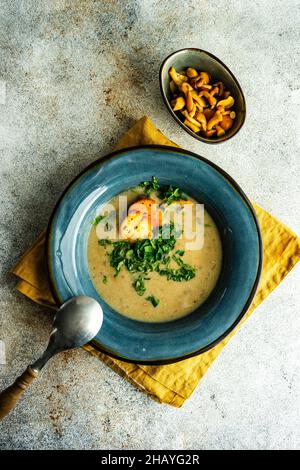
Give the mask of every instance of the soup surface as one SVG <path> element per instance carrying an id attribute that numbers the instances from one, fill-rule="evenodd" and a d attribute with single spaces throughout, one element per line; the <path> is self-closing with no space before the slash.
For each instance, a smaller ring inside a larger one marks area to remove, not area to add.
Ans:
<path id="1" fill-rule="evenodd" d="M 216 226 L 209 213 L 204 210 L 199 214 L 196 210 L 196 202 L 189 197 L 189 204 L 192 214 L 192 228 L 195 232 L 194 239 L 184 233 L 177 239 L 173 248 L 166 256 L 168 260 L 166 266 L 158 263 L 159 269 L 150 272 L 142 273 L 129 271 L 121 261 L 119 270 L 116 274 L 116 267 L 111 266 L 113 244 L 103 242 L 103 238 L 117 239 L 119 235 L 118 227 L 113 234 L 113 238 L 110 234 L 112 223 L 111 212 L 114 207 L 117 221 L 120 214 L 119 205 L 119 196 L 109 201 L 109 209 L 100 212 L 108 214 L 97 224 L 97 219 L 91 229 L 88 242 L 88 260 L 91 278 L 95 287 L 103 299 L 114 309 L 121 314 L 136 320 L 147 322 L 165 322 L 180 318 L 190 313 L 203 303 L 209 296 L 216 284 L 220 273 L 222 261 L 222 250 L 220 237 Z M 142 197 L 143 189 L 138 187 L 121 194 L 127 198 L 127 208 Z M 191 246 L 191 242 L 196 240 L 196 227 L 202 225 L 202 245 Z M 170 210 L 170 221 L 176 226 L 171 204 L 163 209 L 167 212 Z M 158 193 L 154 191 L 151 195 L 151 200 L 161 204 Z M 126 244 L 128 256 L 132 256 L 131 245 L 127 246 L 128 242 L 122 242 Z M 103 232 L 107 231 L 107 236 L 103 237 Z M 101 234 L 99 228 L 102 223 Z"/>

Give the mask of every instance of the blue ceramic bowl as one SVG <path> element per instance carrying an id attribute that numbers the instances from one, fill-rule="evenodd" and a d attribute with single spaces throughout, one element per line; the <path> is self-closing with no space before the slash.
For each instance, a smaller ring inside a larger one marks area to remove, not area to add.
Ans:
<path id="1" fill-rule="evenodd" d="M 158 146 L 146 146 L 117 151 L 94 163 L 79 175 L 63 193 L 54 211 L 48 227 L 48 265 L 53 294 L 58 305 L 75 295 L 86 295 L 96 298 L 104 309 L 104 320 L 102 328 L 93 341 L 93 345 L 103 352 L 127 361 L 149 364 L 174 362 L 206 351 L 218 343 L 238 324 L 250 305 L 258 285 L 262 262 L 262 247 L 259 227 L 252 206 L 240 188 L 224 171 L 202 157 L 180 149 Z M 119 314 L 107 305 L 95 289 L 89 274 L 87 259 L 87 243 L 92 221 L 99 206 L 121 192 L 146 180 L 150 180 L 154 174 L 162 183 L 178 185 L 186 193 L 205 205 L 217 224 L 221 235 L 223 247 L 223 266 L 217 286 L 205 303 L 186 317 L 166 323 L 147 323 L 131 320 Z"/>

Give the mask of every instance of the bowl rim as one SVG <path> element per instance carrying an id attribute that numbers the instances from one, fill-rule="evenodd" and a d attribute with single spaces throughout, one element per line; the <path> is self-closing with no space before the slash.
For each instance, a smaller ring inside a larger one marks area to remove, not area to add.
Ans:
<path id="1" fill-rule="evenodd" d="M 65 188 L 58 199 L 50 216 L 46 231 L 46 241 L 45 245 L 46 265 L 49 282 L 50 290 L 57 306 L 62 305 L 51 269 L 51 256 L 50 251 L 54 218 L 60 204 L 68 191 L 79 178 L 91 169 L 125 153 L 146 149 L 165 150 L 193 157 L 207 164 L 220 173 L 234 188 L 247 206 L 253 218 L 257 230 L 259 254 L 259 259 L 256 276 L 249 296 L 242 310 L 232 325 L 218 338 L 206 346 L 198 350 L 182 356 L 163 360 L 150 361 L 140 360 L 131 360 L 108 350 L 99 342 L 94 339 L 88 343 L 100 352 L 119 360 L 130 363 L 145 365 L 165 365 L 178 362 L 204 353 L 217 345 L 233 331 L 240 322 L 247 312 L 257 291 L 262 271 L 263 257 L 263 250 L 262 237 L 259 223 L 253 207 L 250 201 L 244 192 L 238 184 L 227 172 L 217 165 L 204 157 L 192 152 L 178 147 L 159 145 L 140 145 L 117 150 L 97 159 L 86 167 L 79 173 L 74 178 Z"/>
<path id="2" fill-rule="evenodd" d="M 218 144 L 229 140 L 233 137 L 240 131 L 244 124 L 246 117 L 246 102 L 245 97 L 240 84 L 235 76 L 228 66 L 217 57 L 211 53 L 205 50 L 198 48 L 190 47 L 192 48 L 183 48 L 175 51 L 168 55 L 163 61 L 160 67 L 159 74 L 159 79 L 160 91 L 164 102 L 169 112 L 179 125 L 188 133 L 197 140 L 209 144 Z M 242 118 L 241 122 L 234 132 L 230 135 L 226 135 L 226 133 L 222 136 L 215 140 L 210 139 L 202 136 L 195 133 L 190 129 L 182 122 L 174 111 L 173 111 L 165 93 L 162 80 L 162 76 L 165 65 L 168 60 L 173 56 L 184 51 L 194 51 L 201 52 L 207 55 L 223 66 L 234 80 L 241 95 L 244 108 L 242 114 Z"/>

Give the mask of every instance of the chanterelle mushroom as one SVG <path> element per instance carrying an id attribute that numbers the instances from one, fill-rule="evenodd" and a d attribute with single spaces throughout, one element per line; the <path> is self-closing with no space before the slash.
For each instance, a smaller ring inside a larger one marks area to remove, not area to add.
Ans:
<path id="1" fill-rule="evenodd" d="M 184 119 L 184 124 L 190 128 L 193 132 L 202 134 L 206 137 L 220 137 L 226 133 L 232 126 L 237 113 L 232 108 L 234 105 L 234 99 L 231 95 L 230 91 L 225 89 L 223 82 L 211 80 L 210 75 L 204 71 L 199 71 L 193 67 L 189 67 L 184 71 L 178 73 L 174 67 L 170 67 L 169 74 L 171 78 L 170 85 L 171 93 L 174 99 L 171 100 L 171 105 L 174 112 L 180 112 Z"/>

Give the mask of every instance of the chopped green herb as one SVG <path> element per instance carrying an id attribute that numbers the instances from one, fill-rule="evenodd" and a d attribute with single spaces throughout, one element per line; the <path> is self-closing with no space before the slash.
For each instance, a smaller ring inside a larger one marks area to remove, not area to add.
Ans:
<path id="1" fill-rule="evenodd" d="M 111 241 L 107 239 L 101 239 L 97 241 L 99 242 L 97 243 L 101 246 L 107 247 L 106 246 L 107 244 L 111 244 Z"/>
<path id="2" fill-rule="evenodd" d="M 175 230 L 174 223 L 169 225 L 160 227 L 157 234 L 157 238 L 143 240 L 139 240 L 133 243 L 126 241 L 99 240 L 99 244 L 104 247 L 108 244 L 112 245 L 112 250 L 107 253 L 110 260 L 110 264 L 115 270 L 115 277 L 119 274 L 120 270 L 124 267 L 131 273 L 139 273 L 140 275 L 135 281 L 133 285 L 139 295 L 143 295 L 145 291 L 144 281 L 148 279 L 144 275 L 153 272 L 157 272 L 161 275 L 166 276 L 168 280 L 180 282 L 189 280 L 195 277 L 196 268 L 184 262 L 180 257 L 184 255 L 184 250 L 178 250 L 172 256 L 172 251 L 176 246 Z M 172 260 L 180 267 L 172 268 L 170 264 Z"/>
<path id="3" fill-rule="evenodd" d="M 153 176 L 151 181 L 141 182 L 139 186 L 143 188 L 145 195 L 150 196 L 153 191 L 158 191 L 158 197 L 166 203 L 166 205 L 170 205 L 172 202 L 180 200 L 188 200 L 188 196 L 182 192 L 182 191 L 179 187 L 175 187 L 171 185 L 167 186 L 161 186 L 155 176 Z"/>
<path id="4" fill-rule="evenodd" d="M 177 254 L 180 256 L 183 256 L 185 252 L 184 250 L 177 250 L 176 253 Z"/>
<path id="5" fill-rule="evenodd" d="M 107 217 L 104 215 L 99 215 L 93 219 L 92 224 L 96 226 L 97 225 L 104 219 Z"/>
<path id="6" fill-rule="evenodd" d="M 131 249 L 126 252 L 126 257 L 127 259 L 132 258 L 133 254 L 134 256 L 134 251 Z"/>
<path id="7" fill-rule="evenodd" d="M 104 275 L 102 281 L 104 284 L 107 284 L 108 280 L 106 275 Z"/>
<path id="8" fill-rule="evenodd" d="M 172 256 L 172 251 L 175 247 L 176 239 L 180 237 L 181 231 L 174 227 L 174 222 L 160 227 L 153 231 L 154 239 L 137 240 L 134 244 L 123 240 L 119 241 L 103 240 L 98 241 L 99 245 L 106 248 L 108 244 L 112 246 L 112 250 L 107 253 L 110 260 L 110 264 L 115 270 L 116 277 L 124 266 L 130 273 L 139 273 L 138 278 L 134 281 L 133 285 L 137 293 L 142 296 L 146 290 L 144 281 L 150 279 L 144 275 L 152 272 L 156 272 L 167 277 L 167 279 L 179 282 L 189 280 L 195 277 L 196 268 L 184 262 L 181 258 L 184 254 L 184 250 L 178 250 Z M 149 197 L 153 191 L 157 191 L 160 199 L 167 205 L 179 200 L 187 200 L 188 198 L 180 188 L 171 185 L 167 186 L 160 186 L 156 177 L 154 175 L 151 181 L 142 182 L 139 186 L 143 189 L 144 193 Z M 160 301 L 153 296 L 146 298 L 156 307 Z M 93 224 L 96 225 L 106 216 L 99 216 L 94 219 Z M 112 228 L 108 222 L 105 225 L 106 231 L 110 231 Z M 178 266 L 178 268 L 171 267 L 170 264 L 173 260 Z"/>
<path id="9" fill-rule="evenodd" d="M 154 175 L 151 182 L 141 182 L 139 186 L 143 188 L 144 192 L 147 196 L 150 196 L 152 192 L 157 191 L 159 188 L 160 187 L 156 177 Z"/>
<path id="10" fill-rule="evenodd" d="M 144 278 L 141 276 L 139 276 L 135 281 L 133 284 L 134 287 L 138 295 L 142 296 L 144 293 L 146 289 L 144 283 Z"/>
<path id="11" fill-rule="evenodd" d="M 160 301 L 155 296 L 151 295 L 152 296 L 149 296 L 145 299 L 152 303 L 153 307 L 157 307 L 158 306 Z"/>
<path id="12" fill-rule="evenodd" d="M 147 273 L 155 271 L 159 271 L 160 264 L 166 265 L 169 259 L 168 255 L 174 247 L 176 243 L 176 240 L 174 236 L 174 225 L 172 224 L 168 225 L 169 238 L 163 238 L 163 235 L 166 235 L 166 226 L 160 227 L 157 238 L 151 239 L 139 240 L 133 243 L 126 241 L 99 240 L 100 245 L 104 246 L 108 243 L 112 244 L 113 249 L 108 255 L 110 259 L 110 265 L 115 268 L 115 275 L 118 274 L 122 266 L 126 266 L 127 270 L 133 273 L 138 272 L 143 273 Z"/>

